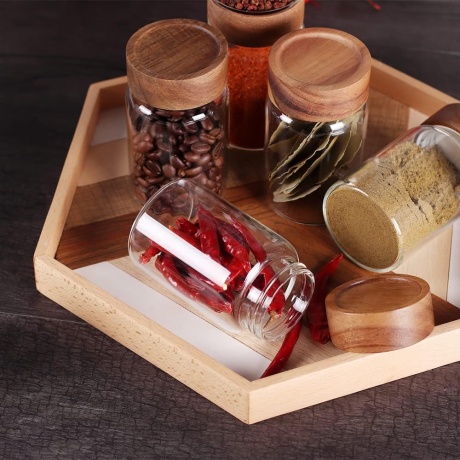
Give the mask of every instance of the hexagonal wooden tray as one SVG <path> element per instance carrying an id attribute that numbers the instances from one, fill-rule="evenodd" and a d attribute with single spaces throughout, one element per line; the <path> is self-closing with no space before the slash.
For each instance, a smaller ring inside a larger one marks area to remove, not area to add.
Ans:
<path id="1" fill-rule="evenodd" d="M 34 257 L 36 283 L 39 291 L 244 422 L 252 423 L 319 403 L 460 360 L 460 310 L 440 298 L 446 296 L 450 256 L 451 231 L 447 230 L 409 259 L 400 271 L 424 277 L 431 284 L 437 325 L 429 337 L 413 346 L 392 352 L 366 355 L 342 352 L 329 343 L 325 345 L 315 344 L 305 330 L 284 372 L 264 379 L 248 379 L 175 334 L 103 287 L 81 275 L 79 268 L 104 261 L 157 290 L 162 289 L 135 271 L 127 256 L 127 235 L 139 207 L 132 197 L 128 178 L 127 147 L 124 128 L 124 95 L 127 80 L 123 77 L 91 85 Z M 372 154 L 403 132 L 454 99 L 374 60 L 372 71 L 367 153 Z M 257 175 L 260 156 L 242 156 L 235 151 L 228 160 L 230 165 L 229 189 L 225 193 L 225 198 L 284 236 L 296 246 L 301 260 L 314 271 L 338 252 L 325 228 L 298 225 L 274 214 L 265 206 Z M 279 343 L 269 344 L 254 340 L 246 334 L 233 334 L 233 338 L 269 361 L 276 353 Z M 331 282 L 331 288 L 358 276 L 370 275 L 345 259 Z M 429 260 L 431 264 L 420 264 L 420 259 Z M 162 293 L 159 298 L 169 301 Z"/>

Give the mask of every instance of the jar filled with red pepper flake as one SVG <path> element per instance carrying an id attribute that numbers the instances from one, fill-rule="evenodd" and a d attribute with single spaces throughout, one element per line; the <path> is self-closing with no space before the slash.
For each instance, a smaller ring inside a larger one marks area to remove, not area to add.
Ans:
<path id="1" fill-rule="evenodd" d="M 224 179 L 224 155 L 226 147 L 227 105 L 227 79 L 228 47 L 225 38 L 219 31 L 208 24 L 193 20 L 181 19 L 160 21 L 147 25 L 136 32 L 127 43 L 126 54 L 128 85 L 126 100 L 128 125 L 129 155 L 135 193 L 139 201 L 143 203 L 166 183 L 181 177 L 196 178 L 198 182 L 218 193 L 222 191 Z"/>
<path id="2" fill-rule="evenodd" d="M 146 272 L 170 294 L 198 314 L 214 314 L 212 310 L 224 316 L 241 330 L 248 330 L 257 337 L 272 341 L 284 336 L 301 318 L 308 305 L 314 290 L 314 276 L 303 263 L 299 262 L 297 253 L 289 242 L 206 188 L 189 179 L 179 179 L 163 187 L 146 203 L 133 223 L 129 238 L 129 254 L 134 264 Z"/>
<path id="3" fill-rule="evenodd" d="M 207 0 L 208 23 L 219 29 L 225 36 L 229 44 L 229 141 L 231 147 L 247 150 L 262 150 L 264 145 L 265 125 L 265 101 L 267 94 L 267 65 L 270 48 L 278 38 L 291 31 L 299 29 L 303 26 L 305 4 L 304 0 L 290 0 L 274 1 L 260 0 L 254 1 L 244 0 L 240 1 L 228 0 Z"/>

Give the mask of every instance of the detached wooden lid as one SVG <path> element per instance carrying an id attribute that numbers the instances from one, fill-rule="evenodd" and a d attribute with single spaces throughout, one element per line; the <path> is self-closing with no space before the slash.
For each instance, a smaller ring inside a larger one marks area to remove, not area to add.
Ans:
<path id="1" fill-rule="evenodd" d="M 422 123 L 424 125 L 439 125 L 448 127 L 460 133 L 460 103 L 453 103 L 445 106 L 441 109 L 435 113 Z"/>
<path id="2" fill-rule="evenodd" d="M 226 6 L 218 0 L 207 0 L 207 7 L 208 23 L 219 29 L 224 35 L 230 44 L 235 45 L 249 47 L 265 47 L 273 45 L 277 39 L 291 31 L 299 29 L 303 26 L 305 5 L 304 0 L 294 0 L 287 6 L 283 8 L 257 12 L 240 10 Z"/>
<path id="3" fill-rule="evenodd" d="M 213 27 L 199 21 L 183 19 L 174 19 L 155 22 L 140 29 L 130 38 L 127 44 L 126 53 L 128 84 L 134 97 L 152 107 L 170 110 L 181 110 L 194 108 L 208 103 L 216 99 L 225 89 L 227 78 L 227 43 L 223 35 Z"/>
<path id="4" fill-rule="evenodd" d="M 347 351 L 363 353 L 390 351 L 409 346 L 427 337 L 432 331 L 434 327 L 434 319 L 432 301 L 429 285 L 423 280 L 417 277 L 408 275 L 387 274 L 374 277 L 367 277 L 351 281 L 336 288 L 326 297 L 326 310 L 332 342 L 336 347 Z"/>
<path id="5" fill-rule="evenodd" d="M 331 121 L 344 118 L 360 109 L 367 102 L 371 67 L 371 56 L 366 46 L 354 36 L 341 31 L 325 28 L 307 28 L 289 34 L 278 40 L 272 48 L 269 57 L 269 95 L 272 101 L 282 112 L 291 117 L 306 121 Z"/>

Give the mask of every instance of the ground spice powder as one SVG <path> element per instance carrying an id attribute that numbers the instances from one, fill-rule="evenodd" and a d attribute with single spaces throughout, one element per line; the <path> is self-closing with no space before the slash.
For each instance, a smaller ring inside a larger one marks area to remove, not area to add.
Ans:
<path id="1" fill-rule="evenodd" d="M 400 259 L 404 253 L 411 250 L 427 237 L 451 220 L 459 209 L 460 178 L 454 167 L 436 147 L 424 148 L 411 141 L 406 141 L 397 145 L 387 152 L 364 165 L 350 180 L 350 184 L 334 188 L 325 201 L 326 217 L 329 228 L 337 242 L 355 261 L 372 269 L 383 270 L 392 268 Z"/>

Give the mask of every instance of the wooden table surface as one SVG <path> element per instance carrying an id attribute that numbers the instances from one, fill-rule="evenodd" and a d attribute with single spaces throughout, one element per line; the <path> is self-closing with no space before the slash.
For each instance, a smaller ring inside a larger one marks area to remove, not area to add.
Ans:
<path id="1" fill-rule="evenodd" d="M 460 362 L 250 426 L 244 424 L 37 292 L 35 288 L 32 257 L 90 83 L 125 75 L 124 48 L 131 34 L 147 23 L 166 18 L 185 17 L 206 20 L 206 1 L 141 1 L 30 1 L 0 2 L 0 251 L 0 458 L 11 459 L 97 458 L 214 459 L 334 459 L 451 459 L 460 457 Z M 365 42 L 374 57 L 460 100 L 460 2 L 456 0 L 380 0 L 381 10 L 376 12 L 365 0 L 317 0 L 306 7 L 305 25 L 334 27 L 352 33 Z"/>

